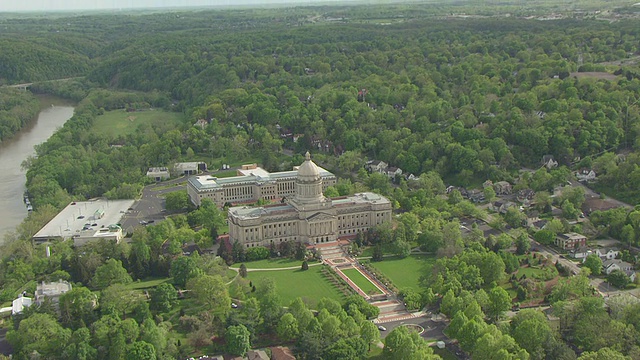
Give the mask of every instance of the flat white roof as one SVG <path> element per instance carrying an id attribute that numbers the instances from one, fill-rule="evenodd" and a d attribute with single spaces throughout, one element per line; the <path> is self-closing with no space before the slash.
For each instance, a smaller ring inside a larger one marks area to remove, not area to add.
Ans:
<path id="1" fill-rule="evenodd" d="M 32 238 L 37 239 L 70 238 L 75 235 L 90 236 L 95 236 L 99 237 L 98 233 L 103 225 L 105 229 L 110 225 L 119 223 L 125 213 L 133 204 L 135 200 L 115 200 L 98 199 L 82 202 L 72 202 L 66 207 L 39 231 Z M 103 217 L 98 219 L 94 215 L 102 211 L 104 213 Z M 87 231 L 82 229 L 87 227 Z"/>

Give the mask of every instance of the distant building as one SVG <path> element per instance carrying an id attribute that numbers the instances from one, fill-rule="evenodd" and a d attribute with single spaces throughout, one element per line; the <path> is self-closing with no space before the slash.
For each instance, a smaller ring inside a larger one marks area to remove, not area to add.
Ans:
<path id="1" fill-rule="evenodd" d="M 59 213 L 33 236 L 33 242 L 40 243 L 55 240 L 73 239 L 76 246 L 80 246 L 88 242 L 101 239 L 105 239 L 118 242 L 124 237 L 124 233 L 121 227 L 117 224 L 121 223 L 122 218 L 130 207 L 134 205 L 134 200 L 117 200 L 96 199 L 82 202 L 72 202 Z"/>
<path id="2" fill-rule="evenodd" d="M 36 289 L 35 298 L 35 304 L 42 305 L 46 299 L 50 299 L 50 300 L 54 306 L 58 305 L 60 296 L 72 290 L 72 286 L 69 282 L 60 280 L 62 281 L 47 283 L 43 282 L 37 285 Z"/>
<path id="3" fill-rule="evenodd" d="M 578 247 L 586 247 L 586 236 L 573 232 L 569 233 L 557 235 L 555 242 L 557 246 L 563 249 L 569 250 L 570 249 L 574 249 Z"/>
<path id="4" fill-rule="evenodd" d="M 597 175 L 594 170 L 590 169 L 582 169 L 578 171 L 577 171 L 575 175 L 578 181 L 592 181 L 596 179 Z"/>
<path id="5" fill-rule="evenodd" d="M 12 305 L 12 315 L 15 315 L 21 313 L 24 309 L 25 308 L 29 307 L 33 304 L 33 300 L 30 298 L 26 297 L 21 294 L 17 299 L 13 300 Z"/>
<path id="6" fill-rule="evenodd" d="M 237 170 L 238 176 L 225 178 L 219 178 L 209 175 L 194 176 L 189 178 L 187 184 L 187 192 L 192 203 L 197 206 L 201 205 L 201 200 L 207 198 L 214 202 L 217 206 L 222 207 L 227 203 L 250 203 L 263 199 L 273 201 L 291 197 L 295 195 L 295 182 L 297 175 L 296 169 L 289 171 L 271 173 L 254 164 L 244 165 Z M 335 185 L 336 181 L 335 175 L 322 168 L 318 167 L 322 178 L 323 192 L 329 186 Z"/>
<path id="7" fill-rule="evenodd" d="M 397 176 L 401 176 L 403 172 L 402 169 L 401 169 L 397 167 L 388 167 L 386 173 L 386 174 L 389 178 L 393 179 Z"/>
<path id="8" fill-rule="evenodd" d="M 546 167 L 548 169 L 556 168 L 558 166 L 558 162 L 554 159 L 553 155 L 544 155 L 542 161 L 542 166 Z"/>
<path id="9" fill-rule="evenodd" d="M 391 220 L 391 202 L 386 198 L 374 193 L 365 193 L 335 198 L 327 198 L 323 196 L 324 177 L 320 168 L 312 161 L 308 152 L 305 161 L 298 169 L 295 175 L 293 196 L 287 198 L 284 203 L 258 207 L 231 207 L 228 212 L 229 235 L 231 243 L 237 241 L 247 247 L 266 246 L 287 241 L 294 241 L 310 244 L 315 244 L 335 241 L 340 238 L 353 236 L 374 226 Z"/>
<path id="10" fill-rule="evenodd" d="M 492 185 L 497 195 L 506 195 L 511 194 L 512 190 L 512 185 L 506 181 L 499 181 Z"/>
<path id="11" fill-rule="evenodd" d="M 604 260 L 610 260 L 614 259 L 618 256 L 620 252 L 619 249 L 615 248 L 599 248 L 601 249 L 596 249 L 595 251 L 598 256 Z"/>
<path id="12" fill-rule="evenodd" d="M 386 173 L 388 166 L 386 162 L 378 160 L 370 160 L 365 164 L 365 168 L 371 173 L 375 172 L 382 173 Z"/>
<path id="13" fill-rule="evenodd" d="M 170 174 L 168 168 L 164 167 L 153 167 L 148 169 L 146 176 L 153 179 L 153 180 L 157 182 L 165 180 L 170 178 Z"/>
<path id="14" fill-rule="evenodd" d="M 178 176 L 186 175 L 184 176 L 195 175 L 199 173 L 199 172 L 203 172 L 207 170 L 207 165 L 203 162 L 181 162 L 179 163 L 175 163 L 173 169 L 173 173 Z"/>

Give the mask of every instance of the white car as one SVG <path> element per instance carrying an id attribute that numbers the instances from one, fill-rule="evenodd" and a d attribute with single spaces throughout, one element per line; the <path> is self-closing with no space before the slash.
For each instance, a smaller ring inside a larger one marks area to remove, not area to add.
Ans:
<path id="1" fill-rule="evenodd" d="M 231 307 L 235 309 L 236 308 L 238 308 L 238 305 L 237 304 L 232 302 L 231 305 Z"/>
<path id="2" fill-rule="evenodd" d="M 381 331 L 385 331 L 387 330 L 386 327 L 385 327 L 381 325 L 377 327 L 379 328 L 378 329 Z"/>

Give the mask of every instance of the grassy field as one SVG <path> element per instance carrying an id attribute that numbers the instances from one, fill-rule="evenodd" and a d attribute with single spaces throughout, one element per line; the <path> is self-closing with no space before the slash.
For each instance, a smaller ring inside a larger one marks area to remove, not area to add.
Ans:
<path id="1" fill-rule="evenodd" d="M 136 281 L 129 284 L 125 285 L 126 288 L 130 290 L 145 289 L 147 289 L 155 287 L 163 283 L 171 280 L 171 278 L 152 278 L 141 281 Z"/>
<path id="2" fill-rule="evenodd" d="M 93 127 L 94 132 L 107 135 L 112 137 L 116 137 L 120 135 L 126 135 L 134 133 L 141 126 L 151 126 L 155 128 L 160 127 L 174 128 L 183 123 L 184 115 L 180 113 L 171 112 L 167 112 L 160 110 L 152 110 L 136 112 L 127 112 L 124 110 L 108 111 L 96 118 Z"/>
<path id="3" fill-rule="evenodd" d="M 381 291 L 369 280 L 356 269 L 346 269 L 341 271 L 352 281 L 365 293 L 370 295 L 381 294 Z"/>
<path id="4" fill-rule="evenodd" d="M 308 271 L 294 270 L 265 271 L 257 272 L 249 272 L 247 278 L 254 283 L 254 285 L 259 286 L 259 280 L 265 278 L 270 278 L 274 280 L 278 294 L 280 295 L 282 305 L 287 305 L 296 298 L 300 297 L 313 307 L 317 304 L 318 300 L 324 297 L 333 299 L 342 302 L 344 299 L 342 295 L 334 285 L 329 282 L 321 272 L 321 266 L 310 267 Z"/>
<path id="5" fill-rule="evenodd" d="M 436 259 L 434 256 L 424 255 L 412 255 L 403 259 L 395 257 L 391 258 L 384 258 L 384 260 L 379 262 L 371 262 L 372 266 L 382 273 L 387 276 L 398 289 L 410 288 L 416 290 L 420 290 L 420 286 L 419 282 L 421 277 L 429 273 Z"/>
<path id="6" fill-rule="evenodd" d="M 300 268 L 302 264 L 302 261 L 289 258 L 280 258 L 278 259 L 268 259 L 249 262 L 244 262 L 245 266 L 249 269 L 270 269 L 281 268 L 296 267 Z M 234 263 L 231 267 L 235 268 L 239 268 L 242 263 Z M 310 266 L 313 262 L 308 262 Z"/>

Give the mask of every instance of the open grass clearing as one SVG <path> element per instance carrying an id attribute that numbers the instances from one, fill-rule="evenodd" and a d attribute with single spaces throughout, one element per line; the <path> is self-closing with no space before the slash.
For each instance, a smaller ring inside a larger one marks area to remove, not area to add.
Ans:
<path id="1" fill-rule="evenodd" d="M 137 129 L 143 126 L 155 129 L 160 128 L 165 128 L 170 129 L 175 128 L 184 122 L 184 115 L 176 112 L 169 112 L 161 110 L 151 110 L 131 112 L 127 112 L 121 109 L 106 112 L 95 119 L 92 130 L 97 133 L 107 135 L 111 137 L 124 136 L 135 133 Z"/>
<path id="2" fill-rule="evenodd" d="M 429 255 L 411 255 L 405 258 L 394 257 L 386 258 L 382 261 L 370 263 L 373 267 L 389 278 L 396 287 L 400 290 L 408 288 L 418 291 L 421 289 L 420 282 L 420 278 L 425 275 L 429 274 L 436 260 L 435 256 Z"/>
<path id="3" fill-rule="evenodd" d="M 276 259 L 270 259 L 260 260 L 248 262 L 244 262 L 245 266 L 249 269 L 274 269 L 278 268 L 301 267 L 302 265 L 302 261 L 290 258 L 278 258 Z M 231 266 L 233 268 L 239 268 L 242 263 L 236 263 Z M 312 261 L 308 261 L 309 265 L 316 263 Z"/>
<path id="4" fill-rule="evenodd" d="M 162 283 L 166 282 L 170 282 L 171 278 L 169 277 L 167 278 L 151 278 L 139 281 L 135 281 L 129 284 L 125 285 L 125 288 L 129 290 L 147 289 L 156 287 Z"/>
<path id="5" fill-rule="evenodd" d="M 297 297 L 301 297 L 312 309 L 322 297 L 330 298 L 342 302 L 344 298 L 340 291 L 321 273 L 322 266 L 315 266 L 306 271 L 298 270 L 263 271 L 257 272 L 249 272 L 247 279 L 253 282 L 256 287 L 260 287 L 260 280 L 267 278 L 273 279 L 276 285 L 277 292 L 280 296 L 282 305 L 286 306 Z"/>
<path id="6" fill-rule="evenodd" d="M 356 269 L 345 269 L 341 271 L 352 281 L 365 293 L 371 295 L 382 294 L 381 290 L 377 288 L 374 284 L 361 273 Z"/>

